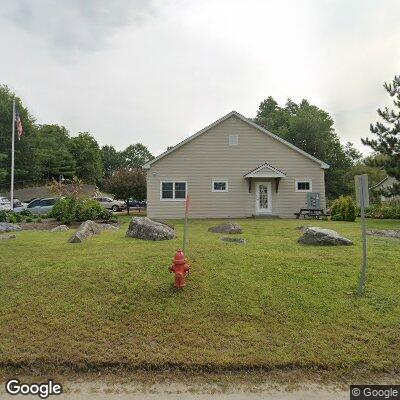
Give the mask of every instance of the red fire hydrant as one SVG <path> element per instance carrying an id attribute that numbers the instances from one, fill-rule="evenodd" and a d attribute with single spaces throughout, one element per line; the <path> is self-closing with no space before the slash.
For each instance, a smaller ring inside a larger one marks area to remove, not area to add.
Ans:
<path id="1" fill-rule="evenodd" d="M 186 261 L 185 256 L 182 250 L 178 250 L 173 260 L 173 263 L 169 269 L 169 270 L 175 274 L 175 284 L 174 286 L 179 289 L 185 286 L 185 277 L 186 277 L 188 273 L 190 268 Z"/>

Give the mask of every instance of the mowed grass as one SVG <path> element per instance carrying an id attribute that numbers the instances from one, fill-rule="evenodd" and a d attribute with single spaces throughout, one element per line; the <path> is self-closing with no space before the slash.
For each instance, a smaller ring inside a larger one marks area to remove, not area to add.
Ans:
<path id="1" fill-rule="evenodd" d="M 172 286 L 173 276 L 168 270 L 175 250 L 181 247 L 183 226 L 181 221 L 173 221 L 177 229 L 178 238 L 170 241 L 148 242 L 124 237 L 129 217 L 122 217 L 125 222 L 120 231 L 106 231 L 82 244 L 66 243 L 71 232 L 18 231 L 16 240 L 0 241 L 0 365 L 39 368 L 71 367 L 84 369 L 121 366 L 129 368 L 160 368 L 175 366 L 191 369 L 316 368 L 337 370 L 364 369 L 375 371 L 398 371 L 400 359 L 400 240 L 369 236 L 369 266 L 366 293 L 362 299 L 355 296 L 361 261 L 360 223 L 255 219 L 239 220 L 248 242 L 245 246 L 221 242 L 218 235 L 206 230 L 220 220 L 190 220 L 188 253 L 191 269 L 186 288 L 178 293 Z M 298 245 L 297 240 L 301 233 L 294 228 L 300 225 L 315 225 L 335 229 L 356 243 L 350 247 L 312 247 Z M 368 227 L 380 229 L 400 229 L 399 221 L 370 221 Z"/>

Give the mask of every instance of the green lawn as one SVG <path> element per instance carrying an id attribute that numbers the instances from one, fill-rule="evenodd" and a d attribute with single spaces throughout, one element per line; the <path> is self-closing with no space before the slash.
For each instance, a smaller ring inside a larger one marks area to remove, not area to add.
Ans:
<path id="1" fill-rule="evenodd" d="M 343 370 L 364 368 L 370 371 L 400 371 L 400 240 L 369 237 L 369 268 L 365 298 L 358 298 L 352 294 L 356 290 L 361 257 L 360 227 L 358 223 L 255 219 L 239 220 L 248 243 L 243 246 L 218 241 L 219 235 L 207 232 L 207 228 L 220 221 L 210 220 L 190 221 L 189 257 L 192 269 L 185 289 L 179 293 L 172 288 L 173 277 L 168 268 L 176 249 L 181 247 L 182 221 L 174 221 L 179 237 L 173 241 L 149 242 L 125 238 L 128 217 L 122 217 L 125 222 L 120 231 L 106 231 L 82 244 L 66 243 L 71 232 L 22 231 L 16 233 L 17 239 L 0 242 L 0 365 L 52 368 L 63 366 L 82 368 L 115 366 L 160 368 L 173 365 L 192 368 L 242 368 L 262 367 L 270 369 L 287 367 Z M 296 244 L 300 233 L 295 227 L 301 225 L 316 225 L 334 229 L 356 242 L 352 247 L 307 247 Z M 369 228 L 400 229 L 400 221 L 369 220 Z"/>

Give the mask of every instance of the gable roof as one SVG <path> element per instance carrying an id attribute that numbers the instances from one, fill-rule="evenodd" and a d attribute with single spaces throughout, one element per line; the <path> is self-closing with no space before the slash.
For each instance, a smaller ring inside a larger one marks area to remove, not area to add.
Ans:
<path id="1" fill-rule="evenodd" d="M 263 177 L 285 177 L 286 175 L 285 173 L 267 163 L 265 163 L 249 172 L 244 175 L 244 178 Z"/>
<path id="2" fill-rule="evenodd" d="M 152 164 L 153 164 L 162 158 L 168 155 L 192 140 L 216 126 L 226 120 L 232 116 L 235 116 L 244 122 L 250 125 L 265 134 L 284 144 L 297 152 L 319 164 L 320 164 L 321 168 L 325 169 L 329 168 L 329 165 L 304 151 L 300 149 L 291 143 L 272 133 L 235 111 L 231 111 L 231 112 L 227 114 L 213 123 L 194 134 L 186 139 L 179 143 L 175 146 L 161 154 L 157 157 L 143 165 L 143 169 L 149 169 Z"/>

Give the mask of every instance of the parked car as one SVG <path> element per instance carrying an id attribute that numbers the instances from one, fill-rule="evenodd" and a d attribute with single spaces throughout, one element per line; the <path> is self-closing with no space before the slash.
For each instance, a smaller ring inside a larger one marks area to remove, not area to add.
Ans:
<path id="1" fill-rule="evenodd" d="M 32 200 L 27 203 L 22 203 L 22 205 L 16 206 L 15 206 L 13 211 L 16 213 L 19 213 L 25 210 L 29 210 L 36 205 L 42 200 L 41 198 L 37 198 Z"/>
<path id="2" fill-rule="evenodd" d="M 2 210 L 7 211 L 11 209 L 11 205 L 10 200 L 5 197 L 0 197 L 0 210 Z"/>
<path id="3" fill-rule="evenodd" d="M 145 208 L 147 207 L 147 203 L 146 201 L 142 201 L 133 199 L 129 199 L 128 202 L 128 206 L 131 208 Z"/>
<path id="4" fill-rule="evenodd" d="M 5 197 L 0 197 L 0 210 L 4 210 L 6 211 L 11 210 L 11 200 Z M 18 199 L 14 199 L 13 204 L 14 204 L 13 211 L 14 211 L 19 208 L 23 207 L 23 208 L 27 206 L 27 203 L 23 203 Z"/>
<path id="5" fill-rule="evenodd" d="M 125 202 L 111 199 L 112 198 L 102 197 L 95 197 L 94 199 L 100 203 L 104 208 L 112 210 L 114 212 L 120 211 L 126 209 L 126 205 Z"/>
<path id="6" fill-rule="evenodd" d="M 49 213 L 52 209 L 55 204 L 58 200 L 58 198 L 44 198 L 42 199 L 38 199 L 34 200 L 27 205 L 26 209 L 30 211 L 33 214 L 41 215 Z"/>

